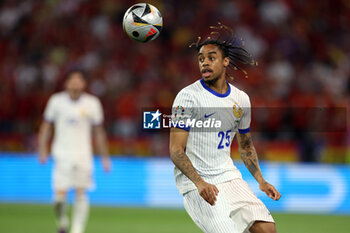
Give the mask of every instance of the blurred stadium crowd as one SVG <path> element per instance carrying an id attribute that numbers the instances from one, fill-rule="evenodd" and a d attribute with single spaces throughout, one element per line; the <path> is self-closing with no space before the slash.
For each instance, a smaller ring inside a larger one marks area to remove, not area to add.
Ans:
<path id="1" fill-rule="evenodd" d="M 121 25 L 124 11 L 136 2 L 125 0 L 3 0 L 0 5 L 0 151 L 36 151 L 36 136 L 46 102 L 53 92 L 61 90 L 65 74 L 71 69 L 80 68 L 88 72 L 89 92 L 99 96 L 104 107 L 111 152 L 115 154 L 146 155 L 168 155 L 168 136 L 162 133 L 148 133 L 142 130 L 142 108 L 170 108 L 177 92 L 185 86 L 200 78 L 195 52 L 187 47 L 219 21 L 233 28 L 238 36 L 243 38 L 247 49 L 260 64 L 256 67 L 247 67 L 249 78 L 245 79 L 240 73 L 233 73 L 235 78 L 231 83 L 249 93 L 253 108 L 273 109 L 273 113 L 257 114 L 252 123 L 257 148 L 265 159 L 308 161 L 345 162 L 349 153 L 350 137 L 346 130 L 346 108 L 349 104 L 350 82 L 350 2 L 346 0 L 305 1 L 299 0 L 256 0 L 216 1 L 212 0 L 194 1 L 179 0 L 147 1 L 157 7 L 163 15 L 164 27 L 160 37 L 149 44 L 139 44 L 129 39 L 124 33 Z M 308 116 L 303 110 L 317 107 L 333 110 L 327 116 L 331 121 Z M 326 128 L 312 128 L 308 130 L 309 124 L 327 124 Z M 298 108 L 298 114 L 287 114 L 289 108 Z"/>

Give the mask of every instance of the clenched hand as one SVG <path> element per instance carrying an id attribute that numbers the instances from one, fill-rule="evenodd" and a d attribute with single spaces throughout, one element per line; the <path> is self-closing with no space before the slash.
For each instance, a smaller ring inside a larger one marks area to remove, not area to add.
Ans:
<path id="1" fill-rule="evenodd" d="M 274 186 L 266 182 L 264 182 L 260 184 L 259 187 L 261 191 L 265 192 L 267 196 L 276 201 L 280 199 L 281 195 Z"/>
<path id="2" fill-rule="evenodd" d="M 208 183 L 203 180 L 197 182 L 196 185 L 199 193 L 201 197 L 211 205 L 215 205 L 216 199 L 217 194 L 218 196 L 219 191 L 216 186 Z"/>

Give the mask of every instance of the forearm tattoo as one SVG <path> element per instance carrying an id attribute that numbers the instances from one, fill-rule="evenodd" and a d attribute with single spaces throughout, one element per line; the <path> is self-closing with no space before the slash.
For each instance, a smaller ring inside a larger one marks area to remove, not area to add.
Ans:
<path id="1" fill-rule="evenodd" d="M 254 177 L 259 182 L 263 180 L 262 174 L 259 165 L 259 163 L 256 151 L 254 145 L 253 145 L 251 136 L 246 134 L 241 134 L 239 144 L 240 142 L 240 155 L 243 161 L 247 168 Z"/>
<path id="2" fill-rule="evenodd" d="M 172 153 L 171 158 L 177 168 L 179 168 L 184 175 L 186 175 L 195 185 L 199 180 L 200 182 L 201 178 L 196 171 L 192 164 L 190 160 L 184 151 L 177 151 Z"/>

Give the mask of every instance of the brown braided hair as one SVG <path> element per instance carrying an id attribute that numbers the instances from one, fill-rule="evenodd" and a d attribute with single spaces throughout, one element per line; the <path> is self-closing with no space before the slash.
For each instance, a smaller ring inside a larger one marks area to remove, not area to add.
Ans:
<path id="1" fill-rule="evenodd" d="M 258 63 L 253 59 L 251 54 L 244 49 L 244 43 L 243 39 L 237 40 L 236 36 L 232 29 L 218 22 L 218 26 L 210 26 L 211 29 L 215 29 L 209 34 L 211 35 L 204 40 L 199 36 L 196 43 L 192 43 L 189 47 L 195 47 L 198 53 L 202 46 L 209 44 L 217 45 L 222 52 L 224 57 L 228 57 L 230 61 L 228 66 L 233 70 L 238 70 L 244 73 L 245 77 L 248 78 L 248 74 L 239 64 L 248 65 L 258 65 Z M 233 80 L 234 77 L 227 75 Z"/>

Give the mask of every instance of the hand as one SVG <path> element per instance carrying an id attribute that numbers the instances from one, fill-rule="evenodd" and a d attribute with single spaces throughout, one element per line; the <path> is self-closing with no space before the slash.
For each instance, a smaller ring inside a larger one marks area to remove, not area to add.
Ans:
<path id="1" fill-rule="evenodd" d="M 281 195 L 274 186 L 265 181 L 263 182 L 259 185 L 260 190 L 266 193 L 267 196 L 276 201 L 280 199 Z"/>
<path id="2" fill-rule="evenodd" d="M 108 173 L 109 173 L 111 169 L 111 165 L 110 158 L 107 156 L 102 156 L 102 165 L 104 169 L 105 172 Z"/>
<path id="3" fill-rule="evenodd" d="M 216 199 L 217 194 L 218 196 L 219 191 L 216 186 L 205 182 L 206 181 L 202 180 L 198 182 L 197 181 L 196 185 L 199 193 L 201 197 L 211 205 L 215 205 Z"/>
<path id="4" fill-rule="evenodd" d="M 46 164 L 47 160 L 48 160 L 49 154 L 47 150 L 43 151 L 40 151 L 39 154 L 39 158 L 38 158 L 40 163 L 42 164 Z"/>

